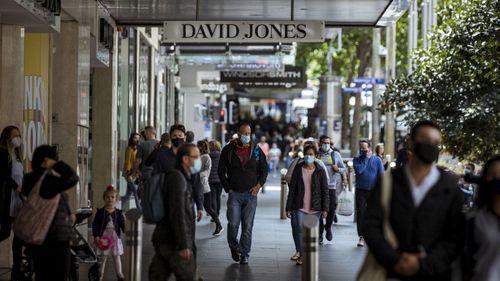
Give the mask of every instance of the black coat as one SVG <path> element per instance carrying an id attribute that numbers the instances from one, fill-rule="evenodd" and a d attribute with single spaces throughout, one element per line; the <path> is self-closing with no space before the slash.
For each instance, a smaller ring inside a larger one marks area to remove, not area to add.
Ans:
<path id="1" fill-rule="evenodd" d="M 94 237 L 101 237 L 105 230 L 108 222 L 111 220 L 113 221 L 113 224 L 118 237 L 120 237 L 121 233 L 125 228 L 125 218 L 123 214 L 123 211 L 119 209 L 115 209 L 112 213 L 107 212 L 104 208 L 99 208 L 96 213 L 92 225 L 92 231 Z"/>
<path id="2" fill-rule="evenodd" d="M 380 264 L 386 268 L 389 277 L 393 277 L 403 280 L 445 281 L 450 279 L 450 264 L 458 258 L 463 245 L 464 218 L 462 212 L 462 196 L 458 188 L 458 182 L 455 176 L 440 169 L 440 177 L 438 181 L 430 190 L 419 206 L 415 206 L 410 186 L 404 169 L 396 169 L 392 171 L 393 185 L 390 209 L 390 222 L 398 241 L 397 249 L 391 248 L 385 239 L 382 232 L 383 216 L 381 204 L 381 184 L 379 179 L 369 199 L 363 226 L 364 236 L 368 246 Z M 398 276 L 393 270 L 402 252 L 420 253 L 419 247 L 425 249 L 427 257 L 421 260 L 419 273 L 412 277 Z"/>
<path id="3" fill-rule="evenodd" d="M 325 170 L 322 167 L 315 163 L 315 169 L 312 175 L 311 182 L 311 210 L 318 211 L 329 211 L 329 201 L 328 182 Z M 303 208 L 303 201 L 305 189 L 302 174 L 302 169 L 306 163 L 302 162 L 297 164 L 293 172 L 291 181 L 289 185 L 289 191 L 286 206 L 286 211 L 298 210 Z"/>
<path id="4" fill-rule="evenodd" d="M 168 173 L 166 178 L 163 192 L 165 213 L 164 218 L 157 224 L 152 237 L 152 241 L 154 245 L 164 245 L 170 250 L 194 249 L 195 245 L 195 220 L 194 207 L 192 197 L 193 192 L 192 188 L 191 179 L 185 176 L 181 171 L 176 169 Z"/>
<path id="5" fill-rule="evenodd" d="M 256 145 L 252 143 L 250 147 L 250 157 L 244 166 L 236 152 L 239 140 L 233 140 L 223 148 L 219 161 L 218 173 L 221 183 L 225 191 L 229 193 L 230 190 L 242 193 L 247 193 L 250 189 L 258 184 L 264 187 L 268 173 L 268 166 L 266 157 L 262 150 Z"/>
<path id="6" fill-rule="evenodd" d="M 9 158 L 9 153 L 7 149 L 0 147 L 0 220 L 9 220 L 10 215 L 10 211 L 11 193 L 18 187 L 17 183 L 13 180 L 11 176 L 12 170 L 12 162 Z"/>

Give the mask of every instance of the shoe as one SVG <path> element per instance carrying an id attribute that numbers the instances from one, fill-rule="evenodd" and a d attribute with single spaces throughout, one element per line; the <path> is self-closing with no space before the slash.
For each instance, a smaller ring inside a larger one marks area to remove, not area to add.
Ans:
<path id="1" fill-rule="evenodd" d="M 302 259 L 302 257 L 299 257 L 296 261 L 296 265 L 298 265 L 299 266 L 303 264 Z"/>
<path id="2" fill-rule="evenodd" d="M 301 256 L 300 252 L 296 252 L 290 259 L 290 260 L 295 261 L 297 261 L 300 257 Z"/>
<path id="3" fill-rule="evenodd" d="M 239 262 L 240 261 L 240 257 L 238 251 L 231 249 L 231 254 L 232 258 L 235 262 Z"/>
<path id="4" fill-rule="evenodd" d="M 319 244 L 322 245 L 323 243 L 323 238 L 322 234 L 319 238 Z"/>
<path id="5" fill-rule="evenodd" d="M 365 246 L 365 242 L 363 237 L 359 237 L 359 240 L 357 244 L 358 247 L 363 247 Z"/>
<path id="6" fill-rule="evenodd" d="M 332 241 L 332 231 L 331 229 L 327 229 L 326 232 L 326 238 L 328 241 Z"/>
<path id="7" fill-rule="evenodd" d="M 333 221 L 335 223 L 339 222 L 338 221 L 338 219 L 337 214 L 334 214 Z"/>
<path id="8" fill-rule="evenodd" d="M 241 255 L 240 258 L 240 264 L 244 265 L 249 263 L 248 258 L 248 257 Z"/>
<path id="9" fill-rule="evenodd" d="M 217 225 L 215 230 L 213 234 L 213 236 L 220 236 L 221 234 L 224 230 L 224 229 L 221 225 Z"/>

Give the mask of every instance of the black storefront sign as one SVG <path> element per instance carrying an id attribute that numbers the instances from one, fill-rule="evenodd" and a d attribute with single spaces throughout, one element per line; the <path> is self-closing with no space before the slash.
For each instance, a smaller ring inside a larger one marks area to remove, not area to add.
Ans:
<path id="1" fill-rule="evenodd" d="M 303 67 L 285 66 L 284 71 L 272 71 L 268 72 L 250 71 L 221 71 L 220 76 L 220 82 L 232 83 L 237 86 L 251 88 L 253 87 L 258 88 L 304 88 L 307 86 L 305 72 Z"/>

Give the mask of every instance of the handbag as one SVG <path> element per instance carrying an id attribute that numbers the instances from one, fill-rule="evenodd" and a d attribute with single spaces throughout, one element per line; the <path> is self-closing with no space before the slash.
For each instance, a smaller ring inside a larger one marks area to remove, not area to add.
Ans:
<path id="1" fill-rule="evenodd" d="M 99 249 L 104 251 L 110 249 L 113 245 L 113 237 L 104 235 L 106 236 L 104 236 L 100 237 L 98 241 L 97 240 L 97 245 Z"/>
<path id="2" fill-rule="evenodd" d="M 392 193 L 392 180 L 391 171 L 389 167 L 389 170 L 384 173 L 382 180 L 381 199 L 381 203 L 383 214 L 383 231 L 384 237 L 391 247 L 396 248 L 398 243 L 397 239 L 391 226 L 389 220 L 390 208 L 390 204 Z M 368 248 L 368 252 L 363 263 L 356 279 L 358 281 L 386 281 L 386 271 L 384 267 L 379 264 L 372 252 Z"/>
<path id="3" fill-rule="evenodd" d="M 347 216 L 351 216 L 354 212 L 354 194 L 350 191 L 348 190 L 344 187 L 338 199 L 338 208 L 337 213 L 338 215 Z"/>
<path id="4" fill-rule="evenodd" d="M 36 245 L 41 245 L 45 240 L 50 227 L 52 224 L 60 199 L 60 193 L 50 199 L 45 199 L 40 196 L 40 189 L 44 179 L 48 172 L 47 169 L 36 183 L 33 189 L 30 193 L 14 222 L 13 229 L 14 232 L 20 239 L 29 244 Z"/>

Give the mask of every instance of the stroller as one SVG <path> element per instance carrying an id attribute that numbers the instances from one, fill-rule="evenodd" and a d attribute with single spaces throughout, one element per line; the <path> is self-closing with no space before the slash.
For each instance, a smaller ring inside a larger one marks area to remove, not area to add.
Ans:
<path id="1" fill-rule="evenodd" d="M 89 243 L 85 239 L 82 235 L 78 230 L 77 227 L 86 223 L 83 222 L 92 215 L 92 209 L 88 208 L 83 209 L 78 209 L 76 215 L 76 220 L 73 229 L 75 236 L 72 242 L 71 247 L 71 254 L 70 281 L 79 281 L 79 264 L 92 264 L 88 272 L 88 281 L 98 281 L 100 276 L 99 277 L 100 262 L 96 254 Z"/>
<path id="2" fill-rule="evenodd" d="M 100 262 L 93 249 L 78 230 L 77 227 L 85 224 L 84 221 L 92 215 L 92 209 L 88 208 L 83 209 L 78 209 L 76 215 L 76 220 L 73 226 L 73 230 L 75 237 L 72 241 L 70 248 L 71 252 L 71 256 L 69 280 L 72 281 L 79 281 L 79 266 L 81 263 L 86 264 L 92 264 L 88 272 L 88 277 L 89 281 L 98 281 L 100 276 L 99 275 Z M 22 257 L 21 271 L 25 278 L 24 280 L 32 280 L 34 270 L 33 261 L 28 247 L 27 246 L 26 255 Z"/>

